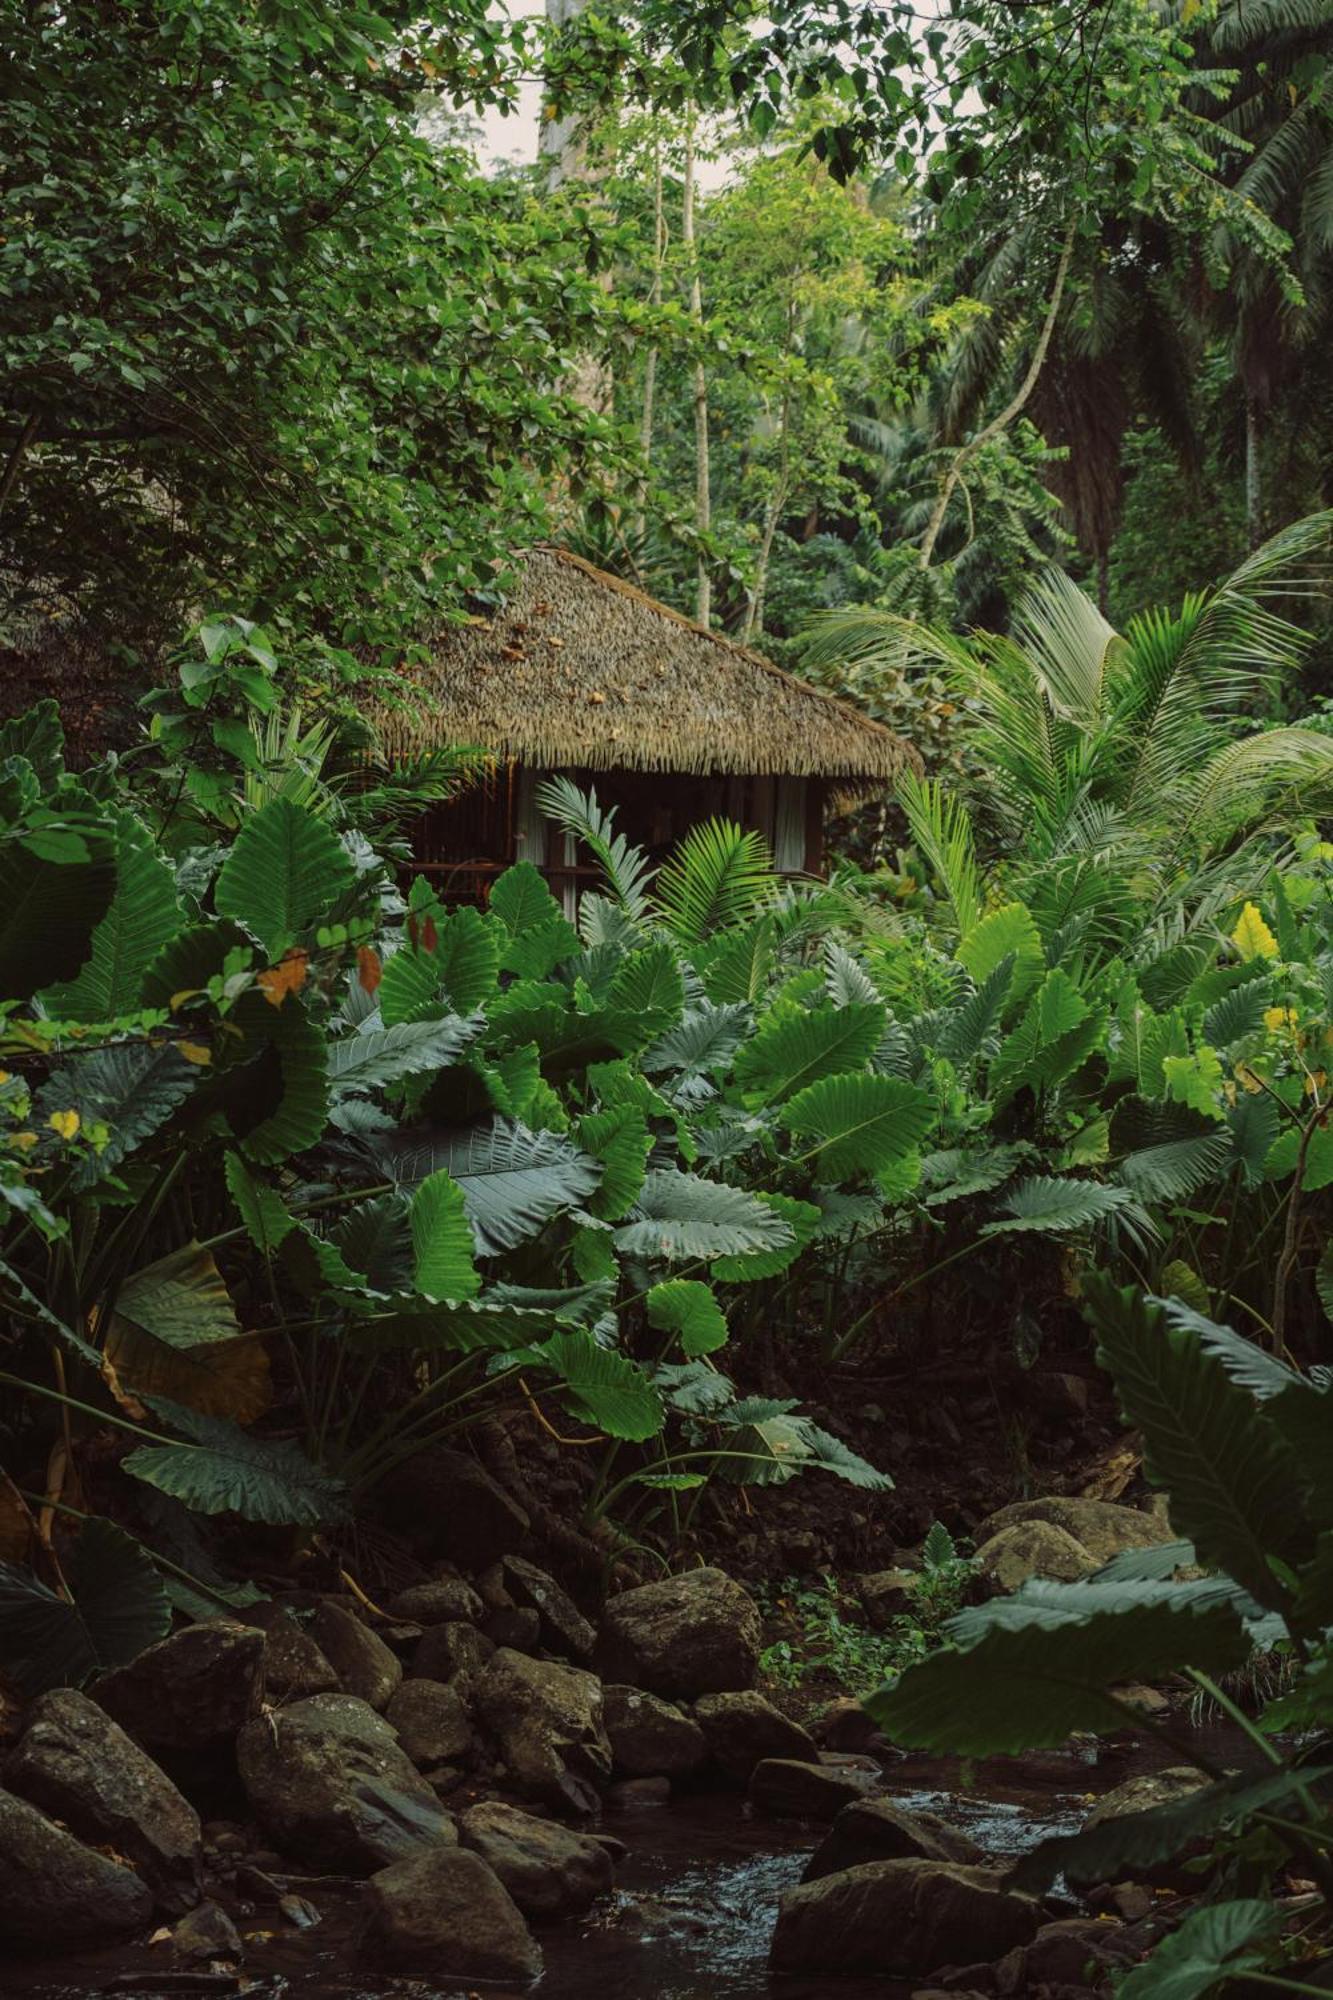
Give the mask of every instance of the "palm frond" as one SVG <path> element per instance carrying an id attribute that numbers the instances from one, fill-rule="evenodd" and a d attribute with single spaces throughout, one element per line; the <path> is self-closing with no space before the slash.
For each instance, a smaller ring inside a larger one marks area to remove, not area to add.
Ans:
<path id="1" fill-rule="evenodd" d="M 1051 570 L 1033 586 L 1017 607 L 1013 623 L 1013 637 L 1032 662 L 1046 696 L 1056 714 L 1086 733 L 1099 730 L 1105 714 L 1108 667 L 1114 649 L 1123 645 L 1114 629 L 1083 591 L 1061 570 Z"/>
<path id="2" fill-rule="evenodd" d="M 565 777 L 553 777 L 538 789 L 537 802 L 541 811 L 588 847 L 598 862 L 613 900 L 635 921 L 644 921 L 649 914 L 648 891 L 655 871 L 648 857 L 614 829 L 614 808 L 602 809 L 592 788 L 586 794 Z"/>
<path id="3" fill-rule="evenodd" d="M 667 926 L 683 943 L 700 943 L 719 929 L 748 921 L 771 896 L 775 883 L 771 855 L 760 833 L 721 819 L 713 819 L 693 827 L 658 874 L 652 894 Z"/>
<path id="4" fill-rule="evenodd" d="M 908 774 L 899 783 L 898 796 L 906 814 L 913 838 L 932 868 L 951 905 L 960 936 L 965 937 L 980 919 L 982 906 L 981 886 L 971 822 L 964 804 L 939 782 Z"/>

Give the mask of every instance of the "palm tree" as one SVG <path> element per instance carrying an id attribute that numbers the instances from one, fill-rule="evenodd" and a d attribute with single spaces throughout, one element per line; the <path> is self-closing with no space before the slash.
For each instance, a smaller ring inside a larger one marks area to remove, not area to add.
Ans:
<path id="1" fill-rule="evenodd" d="M 1275 535 L 1214 590 L 1188 595 L 1177 612 L 1146 611 L 1118 634 L 1090 599 L 1059 570 L 1046 573 L 1019 607 L 1010 633 L 963 636 L 866 608 L 829 614 L 812 626 L 806 653 L 809 664 L 843 663 L 857 677 L 924 669 L 947 674 L 966 708 L 975 815 L 1047 942 L 1067 929 L 1068 942 L 1122 950 L 1146 921 L 1187 905 L 1193 922 L 1205 921 L 1299 814 L 1333 799 L 1333 739 L 1309 728 L 1259 726 L 1253 719 L 1264 694 L 1298 670 L 1310 638 L 1286 613 L 1333 581 L 1333 510 L 1313 516 Z M 938 785 L 908 780 L 900 794 L 914 833 L 964 928 L 974 915 L 963 863 L 973 840 L 960 803 Z"/>

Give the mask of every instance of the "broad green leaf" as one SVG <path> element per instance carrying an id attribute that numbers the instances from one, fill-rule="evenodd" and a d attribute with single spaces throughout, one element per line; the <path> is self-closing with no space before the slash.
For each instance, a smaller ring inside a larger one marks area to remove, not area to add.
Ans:
<path id="1" fill-rule="evenodd" d="M 1281 1907 L 1268 1900 L 1253 1899 L 1207 1904 L 1192 1911 L 1178 1929 L 1159 1941 L 1148 1960 L 1123 1979 L 1118 1988 L 1118 2000 L 1201 2000 L 1227 1983 L 1268 1966 L 1285 1917 Z"/>
<path id="2" fill-rule="evenodd" d="M 363 1275 L 369 1291 L 386 1296 L 408 1292 L 413 1284 L 414 1254 L 410 1221 L 411 1202 L 400 1190 L 394 1190 L 364 1199 L 345 1212 L 331 1231 L 331 1243 L 344 1264 L 355 1273 Z"/>
<path id="3" fill-rule="evenodd" d="M 626 1104 L 587 1114 L 577 1124 L 578 1145 L 587 1154 L 603 1163 L 602 1183 L 584 1204 L 589 1214 L 612 1221 L 623 1217 L 639 1196 L 653 1142 L 643 1110 L 634 1105 Z"/>
<path id="4" fill-rule="evenodd" d="M 42 1120 L 56 1110 L 76 1110 L 84 1131 L 100 1125 L 106 1128 L 106 1141 L 72 1167 L 70 1186 L 82 1193 L 113 1173 L 146 1140 L 162 1129 L 199 1084 L 203 1072 L 166 1041 L 128 1042 L 71 1056 L 48 1080 L 35 1099 Z"/>
<path id="5" fill-rule="evenodd" d="M 711 1074 L 731 1062 L 745 1035 L 750 1019 L 750 1009 L 741 1003 L 691 1009 L 647 1050 L 641 1058 L 643 1068 L 649 1075 L 667 1072 L 673 1076 L 672 1092 L 684 1103 L 712 1094 Z"/>
<path id="6" fill-rule="evenodd" d="M 352 860 L 326 824 L 314 814 L 279 795 L 244 820 L 216 880 L 213 903 L 219 914 L 243 924 L 258 938 L 272 960 L 311 929 L 353 885 L 357 876 Z"/>
<path id="7" fill-rule="evenodd" d="M 1170 1493 L 1173 1526 L 1196 1545 L 1201 1562 L 1232 1575 L 1263 1606 L 1282 1612 L 1288 1599 L 1272 1567 L 1291 1547 L 1301 1525 L 1301 1498 L 1294 1460 L 1268 1418 L 1187 1323 L 1187 1309 L 1170 1307 L 1094 1274 L 1085 1281 L 1088 1312 L 1097 1335 L 1099 1358 L 1111 1374 L 1127 1421 L 1143 1431 L 1145 1466 L 1152 1481 Z"/>
<path id="8" fill-rule="evenodd" d="M 501 921 L 511 936 L 519 936 L 563 919 L 563 914 L 539 869 L 530 861 L 521 861 L 506 869 L 495 881 L 491 890 L 488 907 Z"/>
<path id="9" fill-rule="evenodd" d="M 279 1009 L 272 1006 L 257 991 L 244 994 L 229 1019 L 243 1037 L 231 1065 L 219 1078 L 224 1113 L 242 1152 L 252 1161 L 272 1165 L 316 1144 L 324 1134 L 328 1107 L 325 1036 L 307 1015 L 300 997 L 290 996 Z"/>
<path id="10" fill-rule="evenodd" d="M 771 1191 L 755 1191 L 755 1198 L 789 1226 L 790 1236 L 787 1242 L 771 1248 L 717 1257 L 711 1267 L 714 1279 L 731 1282 L 753 1282 L 778 1275 L 796 1261 L 807 1245 L 819 1232 L 825 1210 L 810 1202 Z M 876 1197 L 876 1214 L 880 1212 Z"/>
<path id="11" fill-rule="evenodd" d="M 1318 1192 L 1333 1184 L 1333 1121 L 1316 1127 L 1305 1150 L 1302 1186 L 1308 1193 Z M 1294 1173 L 1299 1153 L 1300 1134 L 1293 1126 L 1282 1131 L 1269 1150 L 1265 1163 L 1265 1172 L 1270 1179 L 1283 1180 Z"/>
<path id="12" fill-rule="evenodd" d="M 476 909 L 464 906 L 449 913 L 438 925 L 438 942 L 434 956 L 439 968 L 444 992 L 454 1012 L 461 1015 L 470 1014 L 494 994 L 498 974 L 499 944 L 495 927 Z"/>
<path id="13" fill-rule="evenodd" d="M 459 1132 L 441 1131 L 404 1132 L 371 1144 L 376 1157 L 399 1184 L 411 1186 L 442 1168 L 459 1184 L 480 1255 L 496 1255 L 536 1235 L 553 1216 L 579 1206 L 601 1186 L 603 1167 L 561 1135 L 547 1131 L 534 1132 L 520 1124 L 497 1118 L 491 1126 Z"/>
<path id="14" fill-rule="evenodd" d="M 809 1009 L 781 1002 L 761 1019 L 752 1037 L 739 1049 L 733 1072 L 736 1084 L 749 1101 L 777 1102 L 789 1097 L 824 1077 L 864 1069 L 885 1031 L 886 1013 L 882 1004 L 825 1006 Z"/>
<path id="15" fill-rule="evenodd" d="M 63 773 L 65 740 L 58 702 L 48 696 L 21 713 L 0 720 L 0 764 L 12 757 L 21 757 L 31 766 L 43 793 L 53 790 Z"/>
<path id="16" fill-rule="evenodd" d="M 208 1516 L 232 1512 L 245 1520 L 279 1526 L 315 1526 L 339 1521 L 345 1514 L 345 1495 L 340 1483 L 316 1467 L 293 1443 L 257 1438 L 230 1422 L 194 1412 L 164 1399 L 154 1399 L 152 1409 L 188 1441 L 138 1446 L 122 1462 L 122 1470 Z"/>
<path id="17" fill-rule="evenodd" d="M 626 955 L 610 983 L 607 1010 L 612 1017 L 625 1021 L 628 1031 L 619 1042 L 626 1051 L 648 1045 L 680 1020 L 684 1005 L 684 985 L 679 963 L 669 942 L 659 941 Z"/>
<path id="18" fill-rule="evenodd" d="M 445 1170 L 437 1170 L 418 1183 L 411 1198 L 410 1223 L 416 1289 L 428 1299 L 449 1302 L 472 1298 L 480 1289 L 480 1279 L 473 1262 L 473 1240 L 462 1190 Z"/>
<path id="19" fill-rule="evenodd" d="M 1029 910 L 1020 902 L 1010 902 L 992 911 L 980 919 L 956 945 L 954 956 L 980 988 L 1008 957 L 1014 960 L 1007 998 L 1015 1005 L 1022 1000 L 1041 977 L 1044 966 L 1044 954 L 1040 934 Z"/>
<path id="20" fill-rule="evenodd" d="M 792 1134 L 798 1157 L 814 1156 L 820 1179 L 841 1181 L 858 1173 L 878 1173 L 916 1149 L 934 1120 L 934 1101 L 926 1091 L 897 1078 L 875 1075 L 829 1076 L 807 1087 L 781 1108 L 780 1120 Z"/>
<path id="21" fill-rule="evenodd" d="M 760 998 L 769 982 L 775 958 L 776 926 L 773 916 L 764 914 L 738 930 L 729 931 L 696 952 L 697 967 L 709 999 L 716 1004 L 752 1003 Z"/>
<path id="22" fill-rule="evenodd" d="M 561 1329 L 535 1351 L 534 1357 L 551 1370 L 574 1411 L 609 1436 L 640 1443 L 661 1433 L 664 1417 L 661 1395 L 639 1365 L 621 1353 L 601 1347 L 585 1328 Z"/>
<path id="23" fill-rule="evenodd" d="M 26 1000 L 54 983 L 72 980 L 92 954 L 94 934 L 112 902 L 116 884 L 114 829 L 108 824 L 89 823 L 78 827 L 79 856 L 61 860 L 44 857 L 32 840 L 21 838 L 0 841 L 0 994 L 11 1000 Z"/>
<path id="24" fill-rule="evenodd" d="M 58 1018 L 83 1022 L 106 1021 L 140 1006 L 144 974 L 182 924 L 173 871 L 161 857 L 155 840 L 132 812 L 115 814 L 116 889 L 109 906 L 93 933 L 90 955 L 74 979 L 48 988 L 42 998 L 48 1012 Z"/>
<path id="25" fill-rule="evenodd" d="M 62 1598 L 28 1571 L 0 1562 L 0 1653 L 8 1673 L 29 1698 L 55 1687 L 80 1687 L 97 1674 L 127 1663 L 170 1631 L 172 1608 L 146 1549 L 110 1521 L 94 1518 L 85 1522 L 64 1565 L 71 1598 Z"/>
<path id="26" fill-rule="evenodd" d="M 1224 1077 L 1221 1062 L 1215 1051 L 1204 1043 L 1187 1056 L 1165 1056 L 1162 1066 L 1167 1098 L 1185 1104 L 1208 1117 L 1220 1119 L 1224 1116 L 1221 1100 Z"/>
<path id="27" fill-rule="evenodd" d="M 655 1285 L 648 1291 L 645 1303 L 649 1323 L 658 1329 L 675 1331 L 679 1336 L 681 1352 L 690 1359 L 714 1352 L 725 1345 L 728 1336 L 726 1318 L 710 1285 L 698 1280 L 672 1279 Z"/>
<path id="28" fill-rule="evenodd" d="M 713 1259 L 784 1248 L 796 1234 L 788 1222 L 754 1194 L 673 1169 L 656 1169 L 648 1173 L 632 1219 L 615 1230 L 614 1242 L 623 1255 L 670 1262 Z"/>
<path id="29" fill-rule="evenodd" d="M 252 1244 L 266 1257 L 273 1256 L 296 1225 L 276 1190 L 255 1179 L 246 1163 L 238 1153 L 229 1151 L 225 1156 L 224 1173 L 227 1188 Z"/>
<path id="30" fill-rule="evenodd" d="M 328 1042 L 328 1076 L 335 1094 L 383 1087 L 410 1077 L 450 1066 L 475 1037 L 480 1023 L 449 1014 L 439 1019 L 400 1022 L 383 1029 L 368 1028 Z"/>
<path id="31" fill-rule="evenodd" d="M 864 1705 L 895 1744 L 965 1756 L 985 1756 L 1062 1745 L 1074 1730 L 1105 1732 L 1124 1727 L 1124 1716 L 1107 1691 L 1135 1678 L 1152 1681 L 1191 1665 L 1213 1675 L 1240 1665 L 1250 1654 L 1249 1640 L 1236 1609 L 1224 1601 L 1198 1605 L 1166 1583 L 1125 1586 L 1107 1594 L 1107 1609 L 1090 1610 L 1088 1593 L 1056 1585 L 1030 1586 L 1004 1604 L 1008 1619 L 990 1624 L 965 1650 L 947 1648 L 908 1670 Z"/>
<path id="32" fill-rule="evenodd" d="M 1080 1179 L 1038 1175 L 1024 1178 L 1000 1204 L 1003 1216 L 985 1225 L 980 1233 L 987 1236 L 1021 1232 L 1061 1233 L 1093 1226 L 1113 1215 L 1134 1212 L 1142 1216 L 1131 1190 Z"/>
<path id="33" fill-rule="evenodd" d="M 171 1347 L 183 1348 L 234 1339 L 241 1331 L 227 1287 L 211 1253 L 194 1242 L 133 1273 L 121 1285 L 115 1297 L 115 1313 Z"/>

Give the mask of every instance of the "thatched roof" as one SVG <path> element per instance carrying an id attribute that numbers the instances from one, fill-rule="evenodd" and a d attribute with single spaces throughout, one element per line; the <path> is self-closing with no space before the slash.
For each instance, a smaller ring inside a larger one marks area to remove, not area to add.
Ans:
<path id="1" fill-rule="evenodd" d="M 810 776 L 853 782 L 892 781 L 917 755 L 902 739 L 840 700 L 792 676 L 757 654 L 705 629 L 640 591 L 566 551 L 541 547 L 520 558 L 518 582 L 502 609 L 491 618 L 448 629 L 437 639 L 431 664 L 417 675 L 420 699 L 413 709 L 376 717 L 386 750 L 399 755 L 441 744 L 474 744 L 540 768 Z"/>

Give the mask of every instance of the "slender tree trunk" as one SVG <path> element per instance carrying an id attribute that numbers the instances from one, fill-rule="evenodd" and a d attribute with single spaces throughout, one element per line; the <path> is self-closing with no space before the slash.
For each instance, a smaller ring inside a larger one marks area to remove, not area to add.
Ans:
<path id="1" fill-rule="evenodd" d="M 695 137 L 695 111 L 691 105 L 686 128 L 682 212 L 682 239 L 690 278 L 689 297 L 690 316 L 698 328 L 702 328 L 703 316 L 702 288 L 695 233 L 696 158 Z M 696 459 L 696 493 L 695 526 L 700 537 L 707 537 L 711 523 L 711 490 L 707 378 L 702 355 L 695 362 L 693 374 L 693 399 Z M 701 548 L 697 559 L 696 621 L 707 628 L 711 623 L 711 581 L 706 552 Z"/>
<path id="2" fill-rule="evenodd" d="M 776 531 L 785 508 L 790 487 L 790 394 L 784 391 L 780 423 L 780 466 L 776 483 L 766 508 L 754 584 L 750 594 L 741 639 L 743 644 L 749 644 L 762 634 L 767 583 Z"/>
<path id="3" fill-rule="evenodd" d="M 0 513 L 4 509 L 15 490 L 25 454 L 37 435 L 40 424 L 40 415 L 32 412 L 25 420 L 0 477 Z"/>
<path id="4" fill-rule="evenodd" d="M 1025 407 L 1035 388 L 1048 353 L 1063 295 L 1074 248 L 1076 225 L 1072 219 L 1066 230 L 1046 313 L 1030 363 L 1018 390 L 1001 412 L 958 449 L 945 472 L 921 544 L 918 567 L 923 572 L 930 568 L 934 550 L 953 495 L 966 464 L 985 445 L 1004 432 Z"/>
<path id="5" fill-rule="evenodd" d="M 588 184 L 593 180 L 589 170 L 586 120 L 577 113 L 561 117 L 547 115 L 554 108 L 548 103 L 544 106 L 538 134 L 538 150 L 547 188 L 553 192 L 571 183 Z M 611 369 L 605 357 L 589 351 L 577 356 L 567 383 L 568 393 L 584 408 L 602 415 L 611 412 L 614 398 L 614 384 Z M 546 0 L 545 10 L 548 27 L 557 34 L 569 27 L 585 10 L 588 0 Z M 609 294 L 612 274 L 604 270 L 597 279 L 600 288 Z"/>
<path id="6" fill-rule="evenodd" d="M 1245 507 L 1248 542 L 1251 548 L 1257 548 L 1263 539 L 1264 525 L 1264 508 L 1262 466 L 1262 413 L 1258 397 L 1247 391 L 1245 401 Z"/>
<path id="7" fill-rule="evenodd" d="M 640 537 L 646 533 L 648 484 L 653 449 L 658 351 L 655 343 L 648 349 L 645 364 L 640 432 L 640 446 L 644 470 L 639 492 L 638 530 Z M 660 133 L 654 133 L 654 231 L 652 277 L 649 299 L 651 307 L 660 307 L 662 302 L 666 239 L 663 163 Z"/>

